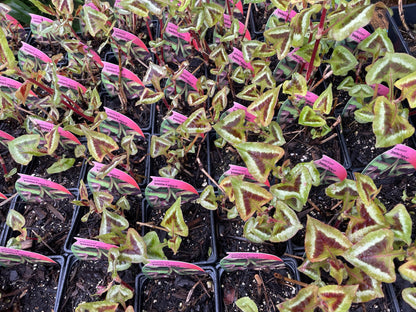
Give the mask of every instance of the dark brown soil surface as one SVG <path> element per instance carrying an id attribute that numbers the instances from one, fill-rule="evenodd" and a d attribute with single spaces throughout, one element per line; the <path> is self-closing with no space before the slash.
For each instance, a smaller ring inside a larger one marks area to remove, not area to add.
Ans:
<path id="1" fill-rule="evenodd" d="M 53 311 L 58 284 L 60 270 L 59 265 L 25 264 L 22 264 L 14 267 L 8 268 L 0 266 L 0 311 L 5 312 L 19 311 L 20 312 L 30 312 Z"/>
<path id="2" fill-rule="evenodd" d="M 170 311 L 193 312 L 208 312 L 215 311 L 215 306 L 214 283 L 211 277 L 203 275 L 197 276 L 185 276 L 177 275 L 170 278 L 152 279 L 145 279 L 141 289 L 143 306 L 139 308 L 138 312 L 151 312 Z"/>
<path id="3" fill-rule="evenodd" d="M 208 261 L 212 254 L 213 250 L 212 241 L 211 218 L 210 211 L 197 204 L 188 203 L 180 205 L 181 207 L 184 219 L 189 229 L 189 233 L 188 237 L 182 237 L 182 241 L 179 249 L 176 255 L 173 254 L 172 250 L 166 247 L 164 249 L 165 255 L 171 260 L 183 261 L 195 263 L 196 262 Z M 164 217 L 166 210 L 160 210 L 147 207 L 147 214 L 146 221 L 159 226 Z M 170 238 L 167 232 L 155 229 L 158 234 L 161 242 L 165 239 L 169 240 Z"/>
<path id="4" fill-rule="evenodd" d="M 269 271 L 265 270 L 259 271 L 251 270 L 247 270 L 231 272 L 224 272 L 220 278 L 220 289 L 222 297 L 222 304 L 224 311 L 233 312 L 238 312 L 241 310 L 235 305 L 235 301 L 242 297 L 248 297 L 253 300 L 260 311 L 267 312 L 277 312 L 276 305 L 295 296 L 297 292 L 296 287 L 275 277 L 273 273 L 278 273 L 285 277 L 293 278 L 293 271 L 286 269 L 276 269 Z"/>

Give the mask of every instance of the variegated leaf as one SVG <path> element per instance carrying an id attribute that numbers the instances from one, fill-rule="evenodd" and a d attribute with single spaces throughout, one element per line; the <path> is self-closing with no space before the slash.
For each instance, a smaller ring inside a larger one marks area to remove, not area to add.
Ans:
<path id="1" fill-rule="evenodd" d="M 308 258 L 311 262 L 317 262 L 322 261 L 334 256 L 343 255 L 346 250 L 352 246 L 351 242 L 348 239 L 341 231 L 329 225 L 323 223 L 309 216 L 308 216 L 306 229 L 305 242 L 305 251 Z"/>
<path id="2" fill-rule="evenodd" d="M 329 265 L 328 261 L 312 262 L 306 258 L 305 258 L 304 262 L 298 267 L 299 272 L 303 273 L 304 274 L 314 280 L 317 281 L 321 280 L 321 270 L 323 270 L 327 272 L 329 271 Z"/>
<path id="3" fill-rule="evenodd" d="M 383 28 L 379 27 L 372 32 L 372 34 L 363 40 L 358 44 L 357 49 L 359 49 L 371 53 L 374 59 L 383 56 L 388 52 L 394 52 L 394 48 L 392 43 L 389 37 L 387 32 Z"/>
<path id="4" fill-rule="evenodd" d="M 48 155 L 52 155 L 55 151 L 59 144 L 60 136 L 59 131 L 58 133 L 59 126 L 57 125 L 55 125 L 50 132 L 46 133 L 45 135 L 45 139 L 46 141 L 45 146 L 47 150 Z"/>
<path id="5" fill-rule="evenodd" d="M 264 143 L 270 144 L 278 146 L 283 146 L 286 142 L 284 137 L 283 132 L 280 126 L 276 121 L 272 121 L 269 125 L 268 129 L 269 133 L 269 134 L 264 141 Z"/>
<path id="6" fill-rule="evenodd" d="M 271 122 L 274 116 L 275 108 L 277 104 L 281 85 L 264 93 L 260 97 L 250 104 L 247 110 L 250 113 L 256 116 L 256 121 L 259 122 L 262 126 L 267 127 Z"/>
<path id="7" fill-rule="evenodd" d="M 416 108 L 416 72 L 414 72 L 396 81 L 394 85 L 399 89 L 402 90 L 402 94 L 408 101 L 410 108 Z"/>
<path id="8" fill-rule="evenodd" d="M 211 126 L 206 116 L 205 110 L 202 106 L 201 108 L 192 113 L 185 121 L 180 127 L 186 132 L 184 133 L 194 134 L 205 133 L 210 131 L 211 130 Z"/>
<path id="9" fill-rule="evenodd" d="M 129 226 L 129 222 L 122 216 L 114 212 L 110 212 L 108 209 L 104 209 L 102 215 L 101 223 L 99 233 L 99 235 L 104 235 L 109 233 L 113 231 L 122 230 L 126 230 Z"/>
<path id="10" fill-rule="evenodd" d="M 243 90 L 236 95 L 237 97 L 238 98 L 249 101 L 253 101 L 257 99 L 260 95 L 256 85 L 254 84 L 250 84 L 252 85 L 245 86 Z"/>
<path id="11" fill-rule="evenodd" d="M 326 120 L 315 111 L 309 106 L 305 105 L 300 113 L 298 123 L 305 126 L 312 127 L 322 127 L 326 124 Z"/>
<path id="12" fill-rule="evenodd" d="M 402 277 L 412 283 L 416 282 L 416 259 L 412 258 L 410 258 L 403 264 L 398 269 Z"/>
<path id="13" fill-rule="evenodd" d="M 8 146 L 9 151 L 14 160 L 18 163 L 22 165 L 27 165 L 32 160 L 33 156 L 33 152 L 37 151 L 37 148 L 40 142 L 40 135 L 36 134 L 26 134 L 18 137 L 13 140 L 9 141 Z"/>
<path id="14" fill-rule="evenodd" d="M 73 13 L 74 7 L 73 0 L 52 0 L 52 2 L 56 9 L 59 14 L 64 15 L 70 15 Z"/>
<path id="15" fill-rule="evenodd" d="M 359 285 L 354 300 L 355 303 L 367 302 L 374 299 L 384 297 L 384 293 L 382 287 L 382 282 L 370 277 L 357 267 L 353 268 L 346 266 L 348 272 L 348 276 L 347 285 Z"/>
<path id="16" fill-rule="evenodd" d="M 331 58 L 328 62 L 331 66 L 332 72 L 333 70 L 334 75 L 341 76 L 346 76 L 349 71 L 354 69 L 358 63 L 357 59 L 355 57 L 350 50 L 345 47 L 339 44 L 334 50 L 331 56 Z"/>
<path id="17" fill-rule="evenodd" d="M 127 232 L 126 238 L 125 242 L 119 249 L 122 259 L 131 263 L 144 263 L 147 259 L 147 254 L 146 245 L 143 239 L 135 229 L 129 228 Z"/>
<path id="18" fill-rule="evenodd" d="M 267 30 L 264 33 L 265 40 L 272 45 L 276 51 L 279 61 L 286 57 L 290 50 L 292 40 L 291 39 L 291 28 L 286 25 L 281 25 L 283 26 L 274 27 Z"/>
<path id="19" fill-rule="evenodd" d="M 266 181 L 270 172 L 277 162 L 277 161 L 281 159 L 284 154 L 284 150 L 280 147 L 266 143 L 252 142 L 239 143 L 241 144 L 236 145 L 237 150 L 244 161 L 249 171 L 258 182 L 263 183 Z"/>
<path id="20" fill-rule="evenodd" d="M 374 112 L 375 114 L 373 122 L 373 131 L 376 136 L 376 147 L 389 147 L 403 142 L 407 138 L 411 137 L 416 129 L 409 123 L 408 119 L 399 114 L 397 106 L 382 95 L 376 98 L 374 106 Z"/>
<path id="21" fill-rule="evenodd" d="M 412 219 L 409 213 L 406 208 L 403 204 L 397 204 L 393 209 L 388 212 L 385 216 L 386 221 L 390 224 L 390 228 L 393 232 L 395 236 L 395 240 L 400 240 L 404 242 L 409 245 L 411 244 L 412 224 Z"/>
<path id="22" fill-rule="evenodd" d="M 365 79 L 367 84 L 371 85 L 380 83 L 385 82 L 388 84 L 391 90 L 396 80 L 400 79 L 416 71 L 416 58 L 410 55 L 403 53 L 392 53 L 388 52 L 384 57 L 376 61 L 368 71 Z"/>
<path id="23" fill-rule="evenodd" d="M 405 288 L 402 292 L 402 296 L 405 302 L 409 304 L 412 308 L 416 310 L 416 287 L 412 287 L 414 288 Z"/>
<path id="24" fill-rule="evenodd" d="M 314 311 L 318 304 L 318 286 L 312 284 L 305 288 L 301 289 L 297 295 L 293 298 L 285 301 L 279 304 L 278 307 L 279 311 L 282 312 Z"/>
<path id="25" fill-rule="evenodd" d="M 272 218 L 276 220 L 276 222 L 273 227 L 272 233 L 270 239 L 271 242 L 283 242 L 288 240 L 294 236 L 299 230 L 303 228 L 302 224 L 300 223 L 298 218 L 295 212 L 287 205 L 284 202 L 278 201 L 275 206 L 276 206 L 276 210 Z"/>
<path id="26" fill-rule="evenodd" d="M 172 146 L 173 142 L 163 136 L 152 135 L 151 139 L 150 152 L 150 157 L 155 158 L 162 155 L 166 155 L 168 150 Z"/>
<path id="27" fill-rule="evenodd" d="M 305 96 L 307 92 L 307 83 L 305 78 L 300 74 L 295 72 L 294 74 L 293 72 L 291 79 L 289 80 L 284 81 L 283 86 L 283 93 L 288 94 L 294 96 L 298 95 Z"/>
<path id="28" fill-rule="evenodd" d="M 247 221 L 256 211 L 260 211 L 260 208 L 271 200 L 273 196 L 266 190 L 260 186 L 254 183 L 244 181 L 231 175 L 230 179 L 237 209 L 242 220 Z"/>
<path id="29" fill-rule="evenodd" d="M 160 225 L 168 230 L 172 236 L 181 235 L 179 236 L 187 237 L 189 233 L 189 229 L 184 220 L 183 215 L 181 208 L 181 197 L 178 197 L 174 204 L 166 211 L 163 219 Z"/>
<path id="30" fill-rule="evenodd" d="M 341 285 L 344 279 L 348 277 L 347 273 L 346 266 L 342 260 L 335 258 L 328 258 L 327 261 L 329 265 L 329 270 L 330 276 L 332 276 L 336 281 L 338 285 Z"/>
<path id="31" fill-rule="evenodd" d="M 333 100 L 332 87 L 332 83 L 330 83 L 326 90 L 323 92 L 321 94 L 314 103 L 313 106 L 313 110 L 318 111 L 322 114 L 329 115 L 332 109 Z"/>
<path id="32" fill-rule="evenodd" d="M 205 3 L 203 4 L 204 10 L 204 20 L 205 24 L 209 27 L 212 27 L 216 25 L 223 17 L 225 10 L 220 4 L 214 3 L 210 2 L 212 3 Z"/>
<path id="33" fill-rule="evenodd" d="M 91 130 L 81 124 L 81 128 L 85 135 L 87 142 L 88 149 L 93 158 L 99 162 L 102 162 L 105 156 L 109 154 L 113 151 L 118 150 L 119 148 L 116 142 L 109 136 L 105 134 Z"/>
<path id="34" fill-rule="evenodd" d="M 209 210 L 216 210 L 218 206 L 213 186 L 212 185 L 208 185 L 203 191 L 200 195 L 200 197 L 199 201 L 200 205 Z"/>
<path id="35" fill-rule="evenodd" d="M 377 195 L 379 191 L 376 186 L 374 182 L 369 176 L 361 174 L 362 173 L 356 172 L 354 173 L 356 181 L 357 191 L 361 199 L 365 205 L 369 205 L 373 200 L 373 198 Z"/>
<path id="36" fill-rule="evenodd" d="M 364 204 L 359 198 L 356 203 L 357 214 L 354 214 L 349 221 L 348 226 L 346 233 L 349 239 L 354 243 L 360 241 L 367 233 L 383 228 L 387 227 L 383 214 L 379 207 L 373 201 L 368 204 Z"/>
<path id="37" fill-rule="evenodd" d="M 275 78 L 273 76 L 271 69 L 267 66 L 262 69 L 263 70 L 258 71 L 252 79 L 251 82 L 259 86 L 260 86 L 261 92 L 267 88 L 274 88 L 276 84 Z"/>
<path id="38" fill-rule="evenodd" d="M 312 15 L 321 11 L 321 4 L 313 4 L 310 8 L 302 10 L 302 11 L 294 16 L 291 21 L 290 24 L 292 39 L 291 45 L 294 47 L 299 47 L 303 45 L 306 34 L 309 28 L 310 23 L 310 19 Z"/>
<path id="39" fill-rule="evenodd" d="M 272 224 L 267 220 L 269 220 L 268 216 L 263 215 L 249 218 L 245 224 L 243 233 L 244 237 L 253 242 L 259 244 L 263 243 L 266 241 L 270 240 Z"/>
<path id="40" fill-rule="evenodd" d="M 320 287 L 318 292 L 318 296 L 321 307 L 324 311 L 333 312 L 345 312 L 349 311 L 357 290 L 358 285 L 347 286 L 331 285 L 327 285 L 329 286 Z"/>
<path id="41" fill-rule="evenodd" d="M 229 114 L 224 118 L 215 124 L 213 127 L 217 133 L 219 135 L 228 142 L 233 145 L 235 145 L 246 141 L 245 126 L 244 128 L 245 120 L 245 110 L 239 109 L 234 111 Z"/>
<path id="42" fill-rule="evenodd" d="M 359 195 L 358 191 L 357 190 L 357 185 L 355 181 L 350 179 L 344 179 L 343 181 L 331 184 L 325 190 L 326 195 L 332 198 L 338 199 L 343 201 L 346 202 L 354 201 Z"/>
<path id="43" fill-rule="evenodd" d="M 222 111 L 226 108 L 228 101 L 227 97 L 229 93 L 230 89 L 226 86 L 221 89 L 221 90 L 217 92 L 212 100 L 211 104 L 214 109 L 214 119 L 216 122 L 219 118 Z"/>
<path id="44" fill-rule="evenodd" d="M 390 283 L 394 282 L 396 278 L 393 260 L 395 256 L 393 253 L 393 246 L 394 236 L 393 232 L 387 229 L 382 229 L 371 232 L 364 236 L 362 240 L 355 244 L 342 255 L 349 262 L 355 266 L 358 267 L 371 277 L 383 282 Z"/>
<path id="45" fill-rule="evenodd" d="M 95 37 L 98 32 L 105 29 L 108 18 L 105 14 L 92 8 L 93 7 L 85 6 L 84 5 L 83 10 L 85 26 L 87 30 L 90 34 L 91 36 Z"/>

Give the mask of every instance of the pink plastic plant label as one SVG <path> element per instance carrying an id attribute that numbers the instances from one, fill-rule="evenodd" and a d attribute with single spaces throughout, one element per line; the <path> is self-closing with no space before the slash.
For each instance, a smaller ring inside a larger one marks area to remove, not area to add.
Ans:
<path id="1" fill-rule="evenodd" d="M 368 31 L 363 28 L 360 28 L 352 33 L 349 37 L 349 38 L 358 43 L 362 41 L 367 38 L 371 34 Z"/>
<path id="2" fill-rule="evenodd" d="M 129 175 L 126 173 L 120 170 L 115 168 L 110 171 L 107 175 L 107 176 L 118 179 L 131 185 L 140 190 L 140 188 L 136 181 Z M 94 162 L 94 166 L 90 171 L 98 174 L 105 165 L 97 162 Z"/>
<path id="3" fill-rule="evenodd" d="M 121 39 L 121 40 L 129 42 L 133 42 L 133 43 L 149 52 L 148 48 L 146 46 L 142 40 L 133 34 L 131 33 L 118 28 L 115 28 L 114 26 L 112 36 L 117 39 Z"/>
<path id="4" fill-rule="evenodd" d="M 186 121 L 188 117 L 184 115 L 174 111 L 172 111 L 171 115 L 166 119 L 170 120 L 175 123 L 180 124 L 181 124 Z"/>
<path id="5" fill-rule="evenodd" d="M 245 111 L 246 112 L 245 117 L 246 120 L 250 122 L 254 122 L 256 118 L 257 117 L 247 111 L 247 107 L 246 107 L 243 105 L 236 102 L 234 102 L 233 105 L 227 112 L 231 113 L 232 112 L 241 109 Z"/>
<path id="6" fill-rule="evenodd" d="M 0 192 L 0 198 L 7 199 L 7 198 L 4 194 Z"/>
<path id="7" fill-rule="evenodd" d="M 311 106 L 313 106 L 313 105 L 318 98 L 318 94 L 317 96 L 315 93 L 307 91 L 307 94 L 305 96 L 297 95 L 296 96 L 297 99 L 300 100 L 305 100 L 305 103 Z"/>
<path id="8" fill-rule="evenodd" d="M 49 122 L 40 120 L 35 118 L 30 118 L 30 122 L 31 121 L 38 126 L 41 131 L 46 132 L 50 132 L 55 126 L 54 124 Z M 66 131 L 61 127 L 58 128 L 58 133 L 63 137 L 68 139 L 80 145 L 81 145 L 81 143 L 71 132 L 67 131 Z"/>
<path id="9" fill-rule="evenodd" d="M 85 93 L 87 89 L 81 84 L 78 82 L 74 80 L 67 77 L 61 75 L 57 75 L 58 80 L 58 84 L 62 87 L 69 88 L 67 89 L 72 89 L 76 91 L 79 89 L 81 89 L 82 93 Z"/>
<path id="10" fill-rule="evenodd" d="M 189 42 L 191 42 L 191 36 L 189 32 L 181 33 L 178 30 L 178 26 L 170 22 L 169 22 L 166 28 L 166 33 L 186 41 Z"/>
<path id="11" fill-rule="evenodd" d="M 321 168 L 326 171 L 328 171 L 332 174 L 336 176 L 340 181 L 344 180 L 347 176 L 347 172 L 345 168 L 340 164 L 336 161 L 329 157 L 325 155 L 323 155 L 321 159 L 314 161 L 314 163 L 317 167 Z"/>
<path id="12" fill-rule="evenodd" d="M 296 61 L 298 63 L 305 63 L 305 67 L 306 69 L 309 65 L 309 63 L 307 62 L 301 57 L 295 54 L 298 49 L 299 51 L 299 48 L 295 48 L 289 53 L 288 53 L 287 57 L 292 60 Z"/>
<path id="13" fill-rule="evenodd" d="M 224 23 L 225 27 L 230 28 L 232 23 L 231 20 L 230 15 L 226 14 L 224 14 Z M 239 26 L 239 34 L 241 35 L 244 33 L 245 25 L 239 21 L 238 20 Z M 248 30 L 247 29 L 244 35 L 246 39 L 251 40 L 251 38 L 250 34 Z"/>
<path id="14" fill-rule="evenodd" d="M 36 25 L 38 25 L 42 23 L 42 22 L 46 22 L 53 23 L 53 20 L 50 19 L 39 15 L 33 14 L 29 14 L 31 17 L 31 24 Z"/>
<path id="15" fill-rule="evenodd" d="M 95 4 L 91 2 L 87 3 L 83 6 L 87 6 L 95 10 L 95 11 L 99 11 L 99 10 Z M 119 2 L 119 1 L 120 0 L 116 1 Z"/>
<path id="16" fill-rule="evenodd" d="M 169 188 L 173 188 L 188 191 L 193 193 L 198 194 L 197 190 L 191 185 L 183 181 L 169 178 L 165 178 L 161 177 L 151 176 L 152 180 L 150 184 L 148 186 L 154 187 Z"/>
<path id="17" fill-rule="evenodd" d="M 197 90 L 197 83 L 198 79 L 191 73 L 185 69 L 184 69 L 180 77 L 179 78 L 183 81 L 187 83 L 189 85 L 194 89 Z"/>
<path id="18" fill-rule="evenodd" d="M 253 73 L 254 71 L 254 69 L 251 64 L 245 61 L 243 55 L 242 51 L 234 47 L 232 53 L 228 55 L 229 59 L 233 62 L 246 69 L 250 69 Z"/>
<path id="19" fill-rule="evenodd" d="M 38 59 L 46 63 L 52 63 L 52 61 L 46 54 L 34 47 L 24 42 L 22 42 L 22 46 L 20 49 L 20 51 L 33 56 Z"/>
<path id="20" fill-rule="evenodd" d="M 108 73 L 110 75 L 114 75 L 118 76 L 120 72 L 119 67 L 118 65 L 107 62 L 103 62 L 104 66 L 103 71 L 104 73 Z M 121 73 L 122 77 L 135 82 L 141 85 L 142 86 L 144 86 L 142 80 L 129 70 L 123 67 Z"/>
<path id="21" fill-rule="evenodd" d="M 271 260 L 278 261 L 282 262 L 282 259 L 274 255 L 263 253 L 259 253 L 239 252 L 227 252 L 227 256 L 223 259 L 258 259 Z"/>
<path id="22" fill-rule="evenodd" d="M 16 256 L 29 262 L 41 262 L 52 263 L 56 263 L 55 261 L 43 255 L 36 253 L 23 250 L 4 247 L 0 247 L 0 253 L 3 259 L 3 257 L 12 256 Z M 10 259 L 11 261 L 16 260 L 15 264 L 19 264 L 23 262 L 18 259 L 12 258 L 14 259 Z M 0 262 L 0 263 L 4 263 L 2 262 L 4 261 Z"/>
<path id="23" fill-rule="evenodd" d="M 94 248 L 98 249 L 109 250 L 112 248 L 118 248 L 118 246 L 102 242 L 94 240 L 86 239 L 85 238 L 75 237 L 76 241 L 73 245 L 79 246 L 81 247 Z"/>
<path id="24" fill-rule="evenodd" d="M 234 176 L 243 175 L 245 179 L 256 181 L 256 179 L 251 175 L 246 167 L 239 166 L 230 164 L 229 167 L 229 168 L 224 174 L 224 175 L 229 176 Z M 269 181 L 267 181 L 263 184 L 266 185 L 268 187 L 270 187 L 270 185 Z"/>
<path id="25" fill-rule="evenodd" d="M 377 91 L 377 95 L 380 96 L 387 96 L 389 93 L 389 88 L 381 84 L 378 84 Z M 375 89 L 376 85 L 374 84 L 370 86 L 373 87 L 371 88 Z"/>
<path id="26" fill-rule="evenodd" d="M 58 190 L 72 196 L 72 193 L 63 186 L 59 184 L 52 181 L 37 177 L 19 173 L 19 177 L 20 176 L 18 181 L 25 184 L 29 184 L 33 185 L 42 186 Z"/>
<path id="27" fill-rule="evenodd" d="M 14 137 L 7 133 L 1 130 L 0 131 L 0 141 L 11 141 L 15 139 Z"/>
<path id="28" fill-rule="evenodd" d="M 15 18 L 8 14 L 5 15 L 6 18 L 11 24 L 12 25 L 21 29 L 23 29 L 23 27 Z"/>
<path id="29" fill-rule="evenodd" d="M 243 8 L 243 4 L 242 4 L 241 0 L 238 0 L 236 4 L 235 3 L 235 7 L 242 13 L 240 14 L 244 14 Z M 233 0 L 229 0 L 232 1 L 230 2 L 234 4 L 234 1 Z"/>
<path id="30" fill-rule="evenodd" d="M 409 163 L 416 169 L 416 150 L 402 144 L 397 144 L 397 145 L 385 153 L 390 156 L 399 159 L 403 160 Z"/>
<path id="31" fill-rule="evenodd" d="M 206 274 L 206 272 L 200 267 L 194 264 L 179 261 L 163 260 L 150 260 L 142 269 L 143 274 L 148 278 L 159 278 L 168 277 L 174 274 L 185 275 Z"/>
<path id="32" fill-rule="evenodd" d="M 190 269 L 198 271 L 204 271 L 202 268 L 194 264 L 189 263 L 185 262 L 168 260 L 149 260 L 149 263 L 146 264 L 146 266 L 161 267 L 174 267 L 181 268 Z"/>
<path id="33" fill-rule="evenodd" d="M 105 111 L 107 115 L 107 119 L 111 121 L 115 121 L 133 130 L 139 134 L 140 136 L 144 137 L 144 134 L 139 126 L 132 120 L 126 116 L 120 113 L 109 108 L 105 107 Z"/>
<path id="34" fill-rule="evenodd" d="M 297 13 L 293 10 L 291 10 L 289 14 L 288 12 L 280 9 L 276 9 L 273 13 L 273 15 L 277 16 L 278 18 L 283 20 L 286 21 L 291 21 L 291 20 Z"/>

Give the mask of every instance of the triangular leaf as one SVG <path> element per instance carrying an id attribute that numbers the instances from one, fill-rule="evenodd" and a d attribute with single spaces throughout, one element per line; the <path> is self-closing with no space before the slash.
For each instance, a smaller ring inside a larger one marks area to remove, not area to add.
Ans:
<path id="1" fill-rule="evenodd" d="M 205 109 L 202 107 L 191 114 L 187 119 L 180 127 L 187 133 L 192 134 L 205 133 L 210 131 L 211 130 L 211 126 L 206 116 Z"/>
<path id="2" fill-rule="evenodd" d="M 208 185 L 203 191 L 200 195 L 200 197 L 199 202 L 201 206 L 209 210 L 216 210 L 218 206 L 217 201 L 216 203 L 216 198 L 213 186 L 212 185 Z"/>
<path id="3" fill-rule="evenodd" d="M 276 210 L 273 217 L 276 221 L 273 227 L 272 233 L 270 239 L 271 242 L 283 242 L 288 240 L 294 236 L 299 230 L 303 228 L 302 224 L 300 223 L 296 214 L 289 206 L 279 200 L 275 205 L 276 206 Z"/>
<path id="4" fill-rule="evenodd" d="M 144 263 L 147 259 L 147 252 L 146 245 L 142 237 L 138 234 L 136 230 L 130 227 L 127 232 L 126 239 L 125 243 L 119 248 L 120 253 L 123 261 L 127 261 L 130 263 Z"/>
<path id="5" fill-rule="evenodd" d="M 308 259 L 312 262 L 317 262 L 325 260 L 328 258 L 343 254 L 352 244 L 342 232 L 331 226 L 325 224 L 313 218 L 308 216 L 306 229 L 305 242 L 305 249 Z"/>
<path id="6" fill-rule="evenodd" d="M 81 124 L 81 128 L 85 135 L 87 139 L 87 143 L 88 149 L 91 154 L 96 161 L 102 162 L 105 156 L 109 154 L 113 151 L 118 150 L 119 148 L 116 142 L 109 136 L 99 132 L 93 131 L 82 125 Z"/>
<path id="7" fill-rule="evenodd" d="M 367 302 L 374 299 L 384 297 L 384 293 L 382 287 L 382 282 L 370 277 L 366 274 L 360 269 L 356 267 L 354 268 L 350 268 L 346 266 L 348 273 L 348 277 L 347 285 L 357 285 L 358 283 L 358 287 L 354 301 L 356 303 Z"/>
<path id="8" fill-rule="evenodd" d="M 262 126 L 267 127 L 271 122 L 274 115 L 275 108 L 278 101 L 279 92 L 282 85 L 279 85 L 278 87 L 270 90 L 264 93 L 257 99 L 251 103 L 247 110 L 250 113 L 256 116 L 256 121 L 260 123 Z"/>
<path id="9" fill-rule="evenodd" d="M 406 208 L 403 204 L 397 204 L 393 209 L 388 212 L 385 216 L 386 221 L 390 224 L 390 228 L 393 232 L 395 236 L 395 240 L 400 240 L 404 242 L 409 245 L 411 244 L 412 224 L 412 219 L 409 213 Z"/>
<path id="10" fill-rule="evenodd" d="M 314 285 L 309 285 L 308 287 L 301 289 L 297 295 L 293 298 L 285 301 L 279 304 L 278 307 L 279 311 L 282 312 L 314 311 L 318 304 L 318 299 L 317 301 L 318 293 L 318 286 Z"/>
<path id="11" fill-rule="evenodd" d="M 412 287 L 414 288 L 405 288 L 402 292 L 402 296 L 405 302 L 409 304 L 413 309 L 416 309 L 416 287 Z"/>
<path id="12" fill-rule="evenodd" d="M 379 27 L 369 36 L 363 40 L 358 44 L 357 49 L 359 49 L 371 53 L 374 59 L 376 59 L 381 56 L 383 56 L 388 52 L 394 52 L 394 48 L 392 43 L 389 37 L 387 32 L 383 28 Z"/>
<path id="13" fill-rule="evenodd" d="M 237 109 L 229 114 L 224 118 L 217 123 L 213 127 L 220 136 L 228 142 L 233 145 L 235 145 L 246 141 L 245 126 L 244 128 L 245 120 L 245 115 L 246 117 L 245 111 L 241 109 Z"/>
<path id="14" fill-rule="evenodd" d="M 332 72 L 333 70 L 334 75 L 341 76 L 346 76 L 349 71 L 354 69 L 358 63 L 357 59 L 355 57 L 350 50 L 345 47 L 339 44 L 334 50 L 331 56 L 331 58 L 328 62 L 331 66 Z"/>
<path id="15" fill-rule="evenodd" d="M 321 94 L 316 100 L 313 105 L 313 110 L 318 111 L 322 114 L 329 115 L 332 109 L 333 100 L 332 89 L 332 83 L 330 83 L 326 90 L 323 92 Z"/>
<path id="16" fill-rule="evenodd" d="M 178 197 L 174 204 L 165 212 L 165 215 L 160 225 L 168 230 L 171 235 L 179 235 L 185 237 L 187 237 L 189 233 L 189 229 L 184 220 L 181 208 L 181 197 Z"/>
<path id="17" fill-rule="evenodd" d="M 13 158 L 16 162 L 23 165 L 27 165 L 31 161 L 33 156 L 33 152 L 37 151 L 37 148 L 40 142 L 40 135 L 36 134 L 26 134 L 18 137 L 13 140 L 9 141 L 8 146 L 9 151 Z"/>
<path id="18" fill-rule="evenodd" d="M 347 312 L 350 308 L 356 292 L 359 285 L 350 286 L 328 285 L 329 286 L 319 287 L 318 297 L 320 301 L 321 308 L 329 312 Z"/>

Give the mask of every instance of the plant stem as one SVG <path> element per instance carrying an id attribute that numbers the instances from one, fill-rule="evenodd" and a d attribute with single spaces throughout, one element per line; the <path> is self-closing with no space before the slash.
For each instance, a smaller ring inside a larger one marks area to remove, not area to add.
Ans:
<path id="1" fill-rule="evenodd" d="M 311 58 L 306 76 L 306 81 L 309 81 L 310 78 L 314 67 L 314 60 L 316 57 L 317 52 L 319 45 L 324 29 L 324 24 L 326 16 L 327 10 L 325 6 L 322 11 L 322 13 L 317 33 L 315 39 L 315 43 L 314 48 L 312 52 Z"/>
<path id="2" fill-rule="evenodd" d="M 145 226 L 156 229 L 164 231 L 168 233 L 169 233 L 169 230 L 165 229 L 166 228 L 161 227 L 148 223 L 140 222 L 138 221 L 135 223 L 141 226 Z"/>
<path id="3" fill-rule="evenodd" d="M 305 283 L 295 280 L 285 277 L 282 275 L 278 273 L 274 273 L 274 277 L 278 279 L 280 279 L 286 282 L 292 283 L 293 284 L 298 285 L 305 288 L 309 286 L 309 284 Z"/>
<path id="4" fill-rule="evenodd" d="M 0 163 L 4 173 L 4 177 L 5 176 L 8 174 L 8 170 L 7 170 L 5 162 L 2 156 L 0 154 Z M 4 179 L 7 181 L 7 178 Z"/>

